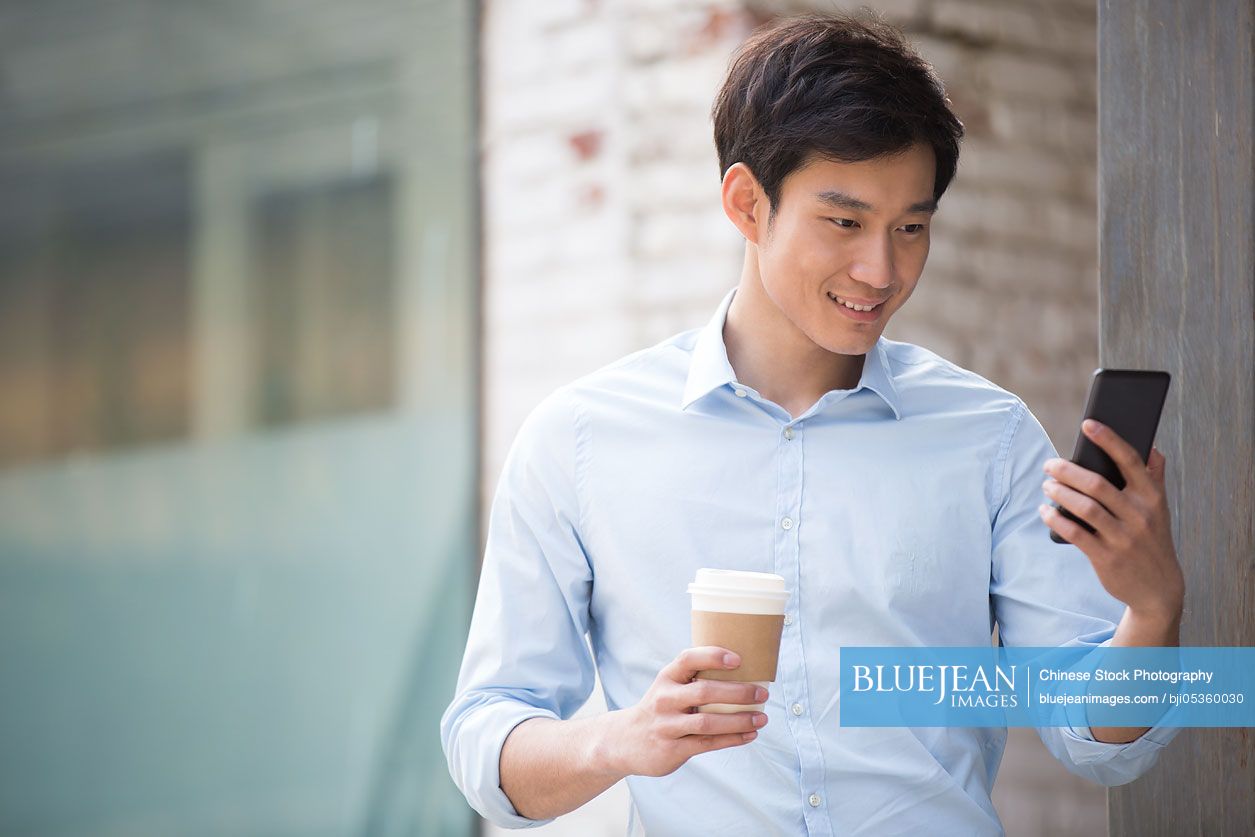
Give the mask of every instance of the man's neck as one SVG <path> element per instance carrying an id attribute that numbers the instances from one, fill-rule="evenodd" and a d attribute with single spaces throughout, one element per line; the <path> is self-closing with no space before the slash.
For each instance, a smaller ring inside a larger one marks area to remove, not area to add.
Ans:
<path id="1" fill-rule="evenodd" d="M 737 381 L 751 387 L 764 397 L 780 405 L 794 418 L 804 413 L 825 393 L 832 390 L 855 388 L 861 378 L 865 355 L 844 355 L 830 352 L 815 344 L 786 317 L 767 296 L 757 276 L 743 276 L 729 308 L 723 330 L 723 338 Z"/>

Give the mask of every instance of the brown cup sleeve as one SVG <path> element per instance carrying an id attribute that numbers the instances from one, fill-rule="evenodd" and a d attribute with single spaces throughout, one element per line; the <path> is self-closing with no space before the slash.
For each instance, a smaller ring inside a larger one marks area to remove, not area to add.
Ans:
<path id="1" fill-rule="evenodd" d="M 777 615 L 748 614 L 692 610 L 692 647 L 707 646 L 723 647 L 740 655 L 742 663 L 737 669 L 716 669 L 699 671 L 696 676 L 702 679 L 730 681 L 775 681 L 784 616 Z"/>

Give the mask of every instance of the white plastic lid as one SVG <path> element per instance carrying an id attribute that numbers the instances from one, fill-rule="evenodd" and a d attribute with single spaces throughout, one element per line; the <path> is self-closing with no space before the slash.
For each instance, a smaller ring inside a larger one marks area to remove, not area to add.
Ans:
<path id="1" fill-rule="evenodd" d="M 696 573 L 695 580 L 688 585 L 688 592 L 713 592 L 723 594 L 764 596 L 773 597 L 789 597 L 784 578 L 776 574 L 768 573 L 708 568 L 699 568 Z"/>

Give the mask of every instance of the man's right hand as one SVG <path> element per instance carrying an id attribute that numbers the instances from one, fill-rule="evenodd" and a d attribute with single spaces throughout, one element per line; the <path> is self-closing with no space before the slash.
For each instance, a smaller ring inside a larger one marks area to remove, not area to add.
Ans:
<path id="1" fill-rule="evenodd" d="M 696 712 L 696 707 L 712 703 L 755 704 L 766 701 L 766 689 L 761 696 L 755 683 L 695 679 L 698 670 L 735 669 L 741 664 L 736 655 L 729 665 L 723 661 L 728 649 L 710 646 L 685 649 L 661 671 L 638 705 L 582 718 L 561 719 L 534 717 L 521 721 L 506 737 L 500 757 L 500 786 L 520 815 L 533 819 L 557 817 L 576 809 L 629 775 L 662 776 L 672 773 L 696 754 L 748 743 L 767 719 L 765 714 L 752 711 L 724 714 Z"/>
<path id="2" fill-rule="evenodd" d="M 762 703 L 767 698 L 767 691 L 753 683 L 695 679 L 697 671 L 713 669 L 736 669 L 740 664 L 739 656 L 722 647 L 705 646 L 685 649 L 661 671 L 638 705 L 608 714 L 599 756 L 616 773 L 657 777 L 670 774 L 696 754 L 745 744 L 756 737 L 758 728 L 767 723 L 765 713 L 750 711 L 727 714 L 699 713 L 695 707 L 713 703 L 752 704 Z M 733 656 L 730 665 L 724 661 L 727 654 Z"/>

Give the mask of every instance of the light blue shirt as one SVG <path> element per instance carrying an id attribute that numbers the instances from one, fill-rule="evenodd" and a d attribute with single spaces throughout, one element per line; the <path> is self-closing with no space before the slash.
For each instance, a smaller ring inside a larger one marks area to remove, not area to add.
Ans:
<path id="1" fill-rule="evenodd" d="M 691 643 L 688 585 L 699 566 L 767 572 L 783 575 L 790 590 L 777 674 L 766 709 L 771 721 L 746 745 L 700 754 L 666 777 L 631 776 L 627 834 L 694 835 L 694 814 L 702 817 L 702 833 L 731 835 L 1002 834 L 990 795 L 1006 739 L 1006 728 L 841 728 L 838 654 L 841 646 L 987 646 L 995 621 L 1006 646 L 1098 645 L 1110 640 L 1124 608 L 1100 584 L 1086 556 L 1074 546 L 1054 544 L 1038 513 L 1044 462 L 1058 453 L 1021 398 L 923 348 L 881 337 L 868 353 L 856 388 L 829 391 L 797 418 L 735 378 L 721 333 L 734 290 L 727 294 L 707 326 L 682 333 L 558 388 L 529 414 L 508 453 L 492 507 L 480 583 L 455 696 L 440 721 L 442 743 L 454 781 L 478 813 L 504 827 L 529 827 L 552 821 L 521 818 L 499 786 L 499 751 L 512 728 L 529 717 L 571 718 L 593 690 L 596 667 L 611 711 L 637 704 L 663 667 Z M 1149 769 L 1177 729 L 1156 727 L 1129 745 L 1096 742 L 1086 729 L 1039 728 L 1047 749 L 1070 771 L 1107 786 L 1129 782 Z"/>

